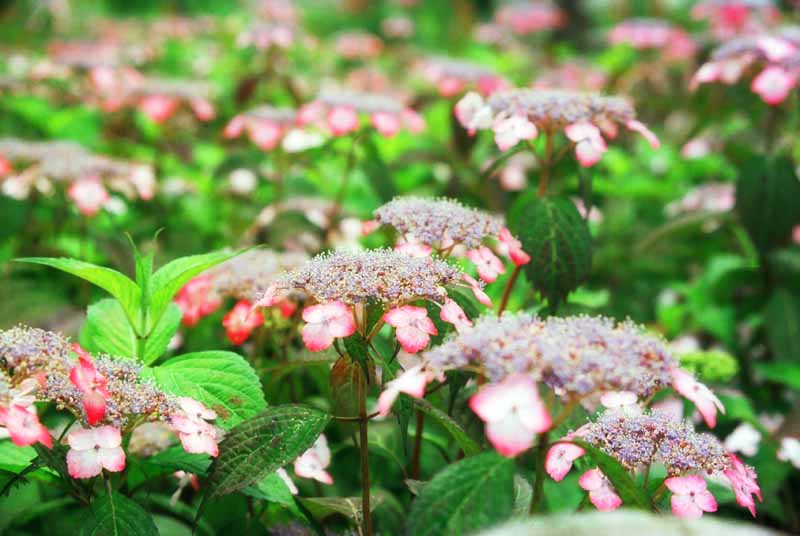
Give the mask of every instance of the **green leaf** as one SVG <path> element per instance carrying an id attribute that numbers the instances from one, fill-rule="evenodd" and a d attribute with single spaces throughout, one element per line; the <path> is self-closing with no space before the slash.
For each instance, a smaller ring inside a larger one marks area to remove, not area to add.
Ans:
<path id="1" fill-rule="evenodd" d="M 158 366 L 148 369 L 157 385 L 167 392 L 196 399 L 217 412 L 219 425 L 226 430 L 255 415 L 266 406 L 260 382 L 254 370 L 244 358 L 232 352 L 222 351 L 208 351 L 185 354 L 175 357 Z"/>
<path id="2" fill-rule="evenodd" d="M 234 257 L 242 252 L 219 251 L 210 253 L 179 258 L 168 263 L 155 272 L 150 280 L 150 293 L 147 324 L 145 329 L 148 333 L 160 319 L 173 297 L 186 282 L 208 269 Z"/>
<path id="3" fill-rule="evenodd" d="M 627 507 L 636 508 L 647 510 L 651 508 L 649 499 L 645 491 L 638 486 L 625 469 L 616 459 L 602 451 L 596 447 L 584 441 L 578 440 L 571 441 L 585 449 L 587 454 L 591 457 L 601 471 L 610 481 L 614 487 L 616 492 Z"/>
<path id="4" fill-rule="evenodd" d="M 87 520 L 88 524 L 81 532 L 82 536 L 158 536 L 159 533 L 153 520 L 143 508 L 131 500 L 117 493 L 103 495 L 93 501 L 91 507 L 94 519 Z"/>
<path id="5" fill-rule="evenodd" d="M 114 298 L 105 298 L 93 304 L 88 307 L 86 321 L 81 329 L 80 339 L 86 350 L 93 353 L 103 352 L 116 356 L 130 358 L 136 358 L 137 348 L 137 337 L 120 303 Z"/>
<path id="6" fill-rule="evenodd" d="M 784 289 L 776 291 L 766 306 L 764 322 L 769 342 L 774 356 L 779 360 L 800 362 L 800 300 L 796 295 Z"/>
<path id="7" fill-rule="evenodd" d="M 344 339 L 344 345 L 350 358 L 359 364 L 362 370 L 364 378 L 366 378 L 368 383 L 371 375 L 369 371 L 371 359 L 369 353 L 366 340 L 364 338 L 360 333 L 357 332 L 352 335 Z"/>
<path id="8" fill-rule="evenodd" d="M 531 262 L 525 266 L 525 273 L 535 289 L 541 293 L 553 308 L 560 303 L 588 277 L 591 268 L 592 254 L 591 236 L 585 221 L 581 217 L 571 199 L 556 197 L 537 198 L 530 199 L 521 209 L 515 224 L 515 233 L 521 241 L 524 249 L 532 258 Z"/>
<path id="9" fill-rule="evenodd" d="M 354 524 L 358 526 L 363 526 L 362 511 L 362 499 L 359 497 L 313 497 L 299 499 L 316 519 L 323 519 L 334 514 L 339 514 L 353 520 Z M 373 512 L 382 503 L 382 496 L 370 494 L 370 512 Z"/>
<path id="10" fill-rule="evenodd" d="M 406 533 L 413 536 L 473 534 L 512 516 L 514 503 L 514 462 L 494 452 L 486 452 L 453 463 L 435 475 L 423 488 L 412 504 Z"/>
<path id="11" fill-rule="evenodd" d="M 69 273 L 85 280 L 105 290 L 120 302 L 130 323 L 137 331 L 141 332 L 140 313 L 141 290 L 130 278 L 115 270 L 74 259 L 62 258 L 52 258 L 30 257 L 17 259 L 17 261 L 48 266 Z"/>
<path id="12" fill-rule="evenodd" d="M 182 471 L 198 475 L 204 475 L 211 463 L 211 458 L 204 454 L 194 454 L 186 452 L 181 446 L 175 446 L 167 449 L 145 459 L 147 464 L 160 467 L 169 472 Z"/>
<path id="13" fill-rule="evenodd" d="M 453 438 L 466 456 L 471 456 L 480 452 L 480 447 L 474 440 L 470 438 L 457 422 L 451 418 L 448 414 L 432 405 L 431 403 L 424 399 L 414 399 L 413 402 L 418 409 L 433 419 L 444 428 Z"/>
<path id="14" fill-rule="evenodd" d="M 277 473 L 271 473 L 257 483 L 242 490 L 244 494 L 254 497 L 258 499 L 280 504 L 289 508 L 294 507 L 294 499 L 292 494 L 287 485 Z"/>
<path id="15" fill-rule="evenodd" d="M 800 222 L 800 204 L 796 203 L 800 196 L 800 181 L 795 173 L 794 164 L 790 158 L 784 157 L 769 158 L 760 155 L 752 157 L 742 166 L 736 188 L 736 209 L 745 228 L 759 251 L 764 253 L 789 240 L 794 226 Z"/>
<path id="16" fill-rule="evenodd" d="M 796 362 L 780 361 L 765 363 L 758 363 L 754 365 L 755 371 L 768 380 L 785 385 L 797 391 L 800 391 L 800 363 Z"/>
<path id="17" fill-rule="evenodd" d="M 360 142 L 364 148 L 365 156 L 362 162 L 363 169 L 380 200 L 385 203 L 391 201 L 397 193 L 397 190 L 394 183 L 391 170 L 383 158 L 372 136 L 364 135 Z"/>
<path id="18" fill-rule="evenodd" d="M 36 451 L 31 447 L 21 447 L 14 445 L 9 439 L 0 440 L 0 469 L 16 473 L 20 472 L 30 465 L 32 461 L 36 458 Z"/>
<path id="19" fill-rule="evenodd" d="M 144 354 L 141 358 L 145 364 L 151 364 L 164 354 L 172 338 L 179 328 L 182 317 L 182 311 L 175 303 L 170 302 L 161 318 L 147 337 L 146 341 Z"/>
<path id="20" fill-rule="evenodd" d="M 207 497 L 216 497 L 244 489 L 261 480 L 281 467 L 292 461 L 312 446 L 329 421 L 329 416 L 321 411 L 301 405 L 272 406 L 263 412 L 231 429 L 220 444 L 220 453 L 212 465 L 206 487 Z"/>

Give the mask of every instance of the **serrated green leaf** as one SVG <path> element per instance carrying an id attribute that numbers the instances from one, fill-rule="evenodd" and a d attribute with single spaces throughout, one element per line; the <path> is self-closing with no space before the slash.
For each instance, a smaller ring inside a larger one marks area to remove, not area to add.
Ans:
<path id="1" fill-rule="evenodd" d="M 448 414 L 432 405 L 431 403 L 424 399 L 412 399 L 415 407 L 433 419 L 450 433 L 453 438 L 466 456 L 472 456 L 480 452 L 480 447 L 475 441 L 471 439 L 456 421 L 451 418 Z"/>
<path id="2" fill-rule="evenodd" d="M 283 505 L 290 508 L 294 506 L 294 498 L 288 486 L 277 473 L 271 473 L 256 483 L 241 491 L 245 494 L 263 500 Z"/>
<path id="3" fill-rule="evenodd" d="M 131 325 L 139 332 L 142 328 L 140 320 L 140 309 L 141 291 L 134 281 L 116 270 L 69 258 L 52 258 L 30 257 L 17 259 L 17 261 L 48 266 L 69 273 L 85 280 L 105 290 L 120 302 Z"/>
<path id="4" fill-rule="evenodd" d="M 175 357 L 158 366 L 148 369 L 157 385 L 167 392 L 196 399 L 216 411 L 218 415 L 218 424 L 226 430 L 255 415 L 266 406 L 260 382 L 254 370 L 244 358 L 232 352 L 220 351 L 208 351 L 185 354 Z"/>
<path id="5" fill-rule="evenodd" d="M 790 158 L 784 157 L 771 158 L 759 155 L 752 157 L 742 166 L 736 187 L 736 210 L 745 228 L 759 251 L 764 253 L 789 240 L 794 226 L 800 223 L 800 204 L 796 203 L 800 196 L 800 182 L 795 172 L 794 164 Z"/>
<path id="6" fill-rule="evenodd" d="M 515 234 L 519 237 L 524 249 L 532 258 L 531 262 L 525 266 L 525 273 L 535 289 L 541 293 L 552 307 L 560 303 L 588 277 L 591 268 L 592 248 L 590 231 L 571 200 L 566 198 L 554 197 L 536 198 L 529 200 L 520 210 L 519 215 L 515 222 Z"/>
<path id="7" fill-rule="evenodd" d="M 311 497 L 299 499 L 306 507 L 313 516 L 318 519 L 323 519 L 334 514 L 340 514 L 352 520 L 358 526 L 363 526 L 362 505 L 362 499 L 359 497 Z M 382 497 L 379 495 L 370 494 L 370 511 L 373 512 L 382 503 Z"/>
<path id="8" fill-rule="evenodd" d="M 136 358 L 137 348 L 137 337 L 121 305 L 115 298 L 105 298 L 91 305 L 87 309 L 86 321 L 82 327 L 80 339 L 86 350 L 93 353 L 107 353 L 113 356 Z"/>
<path id="9" fill-rule="evenodd" d="M 206 270 L 236 256 L 241 252 L 221 251 L 179 258 L 168 263 L 155 272 L 150 279 L 148 318 L 146 327 L 147 333 L 157 323 L 175 294 L 191 279 Z"/>
<path id="10" fill-rule="evenodd" d="M 435 475 L 433 479 L 425 485 L 411 506 L 406 533 L 413 536 L 440 535 L 459 535 L 477 532 L 512 516 L 514 501 L 514 462 L 494 452 L 486 452 L 453 463 Z"/>
<path id="11" fill-rule="evenodd" d="M 254 417 L 231 429 L 220 444 L 220 452 L 210 469 L 210 475 L 206 484 L 207 496 L 212 498 L 241 490 L 259 481 L 296 458 L 312 446 L 329 421 L 329 416 L 321 411 L 301 405 L 285 405 L 271 407 Z"/>
<path id="12" fill-rule="evenodd" d="M 587 454 L 592 458 L 602 472 L 609 480 L 622 500 L 624 505 L 628 507 L 648 510 L 651 508 L 650 501 L 645 491 L 638 486 L 625 469 L 616 459 L 602 451 L 596 447 L 584 441 L 578 440 L 571 441 L 585 449 Z"/>
<path id="13" fill-rule="evenodd" d="M 769 342 L 774 356 L 779 360 L 800 362 L 800 299 L 795 295 L 787 290 L 783 289 L 776 291 L 766 306 L 764 322 Z"/>
<path id="14" fill-rule="evenodd" d="M 93 515 L 81 532 L 82 536 L 158 536 L 159 533 L 151 517 L 141 506 L 129 499 L 117 493 L 102 495 L 93 501 L 91 507 Z"/>

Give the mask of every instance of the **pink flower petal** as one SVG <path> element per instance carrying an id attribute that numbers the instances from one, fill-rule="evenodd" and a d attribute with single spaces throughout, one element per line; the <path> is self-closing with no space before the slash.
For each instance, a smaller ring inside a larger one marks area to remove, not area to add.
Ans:
<path id="1" fill-rule="evenodd" d="M 584 455 L 586 450 L 576 445 L 568 443 L 557 443 L 548 450 L 545 461 L 545 469 L 549 476 L 557 482 L 562 480 L 568 473 L 572 467 L 574 460 Z"/>
<path id="2" fill-rule="evenodd" d="M 448 298 L 445 303 L 440 312 L 440 319 L 453 325 L 457 332 L 461 332 L 465 329 L 473 325 L 472 321 L 468 318 L 461 307 L 453 300 Z"/>
<path id="3" fill-rule="evenodd" d="M 113 448 L 100 448 L 97 452 L 97 457 L 98 461 L 102 467 L 111 472 L 119 472 L 125 469 L 126 463 L 126 459 L 125 454 L 122 448 L 118 446 Z"/>
<path id="4" fill-rule="evenodd" d="M 639 133 L 646 139 L 653 149 L 658 149 L 660 146 L 660 142 L 653 132 L 648 129 L 645 125 L 637 120 L 630 120 L 626 122 L 626 127 L 631 130 Z"/>
<path id="5" fill-rule="evenodd" d="M 81 479 L 94 477 L 100 474 L 102 467 L 97 453 L 94 449 L 86 450 L 77 450 L 71 449 L 67 454 L 66 460 L 69 474 L 74 478 L 79 478 Z"/>
<path id="6" fill-rule="evenodd" d="M 358 128 L 358 118 L 356 112 L 351 108 L 342 106 L 338 106 L 333 108 L 328 112 L 327 119 L 328 126 L 331 132 L 335 136 L 340 136 L 350 133 Z"/>
<path id="7" fill-rule="evenodd" d="M 249 136 L 252 142 L 261 149 L 267 151 L 274 149 L 280 140 L 282 131 L 279 125 L 271 121 L 259 120 L 251 122 L 249 126 Z"/>
<path id="8" fill-rule="evenodd" d="M 194 399 L 187 397 L 179 397 L 178 402 L 182 410 L 190 419 L 199 420 L 212 420 L 217 418 L 217 414 L 200 402 Z"/>
<path id="9" fill-rule="evenodd" d="M 468 259 L 476 265 L 480 277 L 485 283 L 490 283 L 495 281 L 499 275 L 505 273 L 505 267 L 500 260 L 490 249 L 482 245 L 478 249 L 468 250 L 467 255 Z"/>
<path id="10" fill-rule="evenodd" d="M 671 372 L 673 383 L 673 388 L 679 393 L 694 403 L 698 410 L 702 414 L 707 425 L 711 428 L 715 427 L 716 423 L 716 414 L 718 410 L 724 414 L 724 407 L 720 401 L 707 386 L 701 383 L 696 381 L 691 375 L 680 369 L 675 368 Z"/>
<path id="11" fill-rule="evenodd" d="M 325 324 L 321 323 L 317 324 L 306 324 L 301 331 L 301 335 L 304 343 L 307 349 L 313 352 L 321 351 L 330 347 L 333 343 L 334 338 Z"/>
<path id="12" fill-rule="evenodd" d="M 636 404 L 638 400 L 637 394 L 629 391 L 610 391 L 612 392 L 607 392 L 602 395 L 600 400 L 602 405 L 607 408 L 618 408 Z"/>
<path id="13" fill-rule="evenodd" d="M 522 248 L 521 242 L 514 237 L 508 229 L 505 227 L 499 232 L 498 239 L 508 250 L 508 254 L 512 261 L 517 266 L 521 266 L 529 263 L 531 259 L 530 257 Z"/>
<path id="14" fill-rule="evenodd" d="M 52 439 L 47 428 L 42 425 L 36 414 L 21 406 L 16 404 L 7 409 L 3 407 L 0 413 L 0 422 L 5 426 L 12 441 L 16 446 L 27 446 L 32 445 L 38 442 L 52 449 Z"/>
<path id="15" fill-rule="evenodd" d="M 537 136 L 538 132 L 534 124 L 530 122 L 527 118 L 515 115 L 498 121 L 493 125 L 493 130 L 495 134 L 495 141 L 498 147 L 501 151 L 505 151 L 511 148 L 520 141 L 533 139 Z"/>
<path id="16" fill-rule="evenodd" d="M 671 508 L 672 511 L 675 516 L 685 519 L 697 519 L 703 516 L 703 510 L 696 504 L 693 498 L 688 495 L 673 495 L 670 500 Z"/>
<path id="17" fill-rule="evenodd" d="M 508 457 L 514 457 L 532 447 L 534 443 L 535 433 L 524 425 L 518 415 L 514 413 L 509 413 L 504 419 L 495 421 L 487 422 L 485 429 L 486 435 L 494 448 L 502 455 Z"/>
<path id="18" fill-rule="evenodd" d="M 401 120 L 396 114 L 385 112 L 376 112 L 371 115 L 370 118 L 371 123 L 376 130 L 382 135 L 386 137 L 392 137 L 401 129 Z"/>
<path id="19" fill-rule="evenodd" d="M 760 96 L 764 102 L 772 106 L 782 103 L 788 96 L 790 92 L 797 82 L 797 78 L 789 73 L 781 67 L 772 65 L 766 68 L 757 76 L 753 80 L 751 84 L 751 90 Z"/>

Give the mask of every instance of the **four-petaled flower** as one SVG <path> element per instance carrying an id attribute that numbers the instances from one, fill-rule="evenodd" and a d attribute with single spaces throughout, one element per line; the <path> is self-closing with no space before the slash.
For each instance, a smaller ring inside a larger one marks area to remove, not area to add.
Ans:
<path id="1" fill-rule="evenodd" d="M 486 424 L 485 431 L 488 439 L 499 453 L 508 457 L 513 457 L 528 449 L 533 445 L 535 434 L 547 431 L 551 425 L 551 418 L 539 395 L 536 382 L 525 374 L 516 374 L 507 377 L 500 382 L 486 385 L 476 394 L 472 396 L 469 402 L 470 407 Z"/>
<path id="2" fill-rule="evenodd" d="M 586 471 L 580 478 L 579 483 L 580 487 L 589 492 L 589 498 L 592 504 L 600 511 L 611 511 L 615 510 L 622 504 L 622 500 L 616 493 L 612 485 L 606 476 L 597 468 Z"/>
<path id="3" fill-rule="evenodd" d="M 505 267 L 498 257 L 486 246 L 481 245 L 479 248 L 467 251 L 467 258 L 476 265 L 480 278 L 487 283 L 491 283 L 495 281 L 499 275 L 505 273 Z"/>
<path id="4" fill-rule="evenodd" d="M 472 326 L 473 322 L 468 318 L 461 307 L 453 299 L 447 298 L 440 312 L 440 319 L 451 324 L 452 324 L 459 333 L 465 329 Z"/>
<path id="5" fill-rule="evenodd" d="M 420 364 L 407 369 L 393 380 L 386 383 L 383 391 L 379 397 L 378 402 L 379 416 L 386 417 L 395 401 L 401 392 L 415 398 L 422 398 L 425 394 L 426 385 L 439 375 L 424 366 Z"/>
<path id="6" fill-rule="evenodd" d="M 603 154 L 607 151 L 607 145 L 598 127 L 588 121 L 584 122 L 574 123 L 565 127 L 565 133 L 568 138 L 575 143 L 575 154 L 580 164 L 585 167 L 591 167 L 601 159 Z"/>
<path id="7" fill-rule="evenodd" d="M 107 389 L 107 378 L 97 371 L 90 355 L 76 345 L 72 347 L 79 355 L 79 363 L 71 369 L 69 376 L 70 382 L 83 393 L 83 405 L 89 425 L 95 425 L 104 417 L 106 409 L 106 401 L 112 397 Z"/>
<path id="8" fill-rule="evenodd" d="M 495 141 L 498 147 L 501 151 L 505 151 L 513 147 L 520 141 L 534 139 L 538 133 L 536 126 L 525 117 L 517 115 L 513 115 L 509 117 L 500 118 L 494 122 L 493 127 Z"/>
<path id="9" fill-rule="evenodd" d="M 725 409 L 721 402 L 708 387 L 694 379 L 692 375 L 680 369 L 676 368 L 671 371 L 674 388 L 677 392 L 693 402 L 709 427 L 714 428 L 716 424 L 717 410 L 725 414 Z"/>
<path id="10" fill-rule="evenodd" d="M 305 346 L 312 352 L 321 351 L 331 346 L 335 338 L 343 338 L 352 335 L 356 330 L 356 324 L 351 310 L 343 301 L 335 301 L 303 308 L 302 317 L 307 324 L 303 328 L 301 333 Z"/>
<path id="11" fill-rule="evenodd" d="M 36 414 L 21 405 L 15 404 L 7 408 L 0 408 L 0 425 L 5 426 L 13 443 L 18 446 L 28 446 L 38 442 L 52 449 L 52 440 L 49 432 L 45 426 L 40 422 Z"/>
<path id="12" fill-rule="evenodd" d="M 427 309 L 420 307 L 406 305 L 389 310 L 383 316 L 383 320 L 388 324 L 395 327 L 397 339 L 405 351 L 409 353 L 417 353 L 428 345 L 431 335 L 437 335 L 438 332 L 433 322 L 428 316 Z"/>
<path id="13" fill-rule="evenodd" d="M 562 442 L 555 444 L 549 449 L 545 459 L 545 470 L 552 479 L 557 482 L 563 480 L 572 467 L 574 461 L 585 454 L 585 450 L 581 447 L 572 443 Z"/>
<path id="14" fill-rule="evenodd" d="M 754 470 L 743 463 L 737 455 L 730 453 L 729 456 L 732 466 L 723 472 L 729 481 L 735 494 L 737 503 L 741 506 L 746 507 L 754 518 L 756 514 L 754 495 L 758 498 L 759 502 L 763 502 L 761 491 L 756 479 L 756 474 Z"/>
<path id="15" fill-rule="evenodd" d="M 522 266 L 528 264 L 532 258 L 522 249 L 522 243 L 512 235 L 508 228 L 504 227 L 499 234 L 498 239 L 500 243 L 506 250 L 508 256 L 516 266 Z"/>
<path id="16" fill-rule="evenodd" d="M 330 465 L 331 459 L 331 453 L 326 438 L 323 433 L 317 439 L 313 445 L 299 457 L 294 462 L 294 471 L 297 476 L 304 478 L 310 478 L 325 484 L 333 484 L 333 478 L 325 469 Z"/>
<path id="17" fill-rule="evenodd" d="M 246 341 L 254 329 L 260 326 L 264 323 L 264 316 L 257 308 L 253 308 L 249 301 L 245 300 L 240 300 L 235 305 L 224 317 L 222 323 L 226 330 L 227 337 L 233 345 L 239 345 Z"/>
<path id="18" fill-rule="evenodd" d="M 121 446 L 121 433 L 119 429 L 109 425 L 86 429 L 82 428 L 71 431 L 67 438 L 70 449 L 67 454 L 67 465 L 69 474 L 74 478 L 91 478 L 100 474 L 103 468 L 111 472 L 119 472 L 125 469 L 126 461 L 125 454 Z"/>
<path id="19" fill-rule="evenodd" d="M 206 421 L 218 417 L 215 412 L 196 400 L 182 396 L 178 401 L 182 411 L 171 416 L 172 428 L 176 431 L 185 451 L 191 453 L 206 453 L 213 457 L 218 456 L 218 446 L 216 441 L 217 433 L 216 428 Z"/>
<path id="20" fill-rule="evenodd" d="M 704 512 L 716 512 L 717 504 L 713 495 L 708 491 L 706 482 L 702 476 L 696 475 L 687 475 L 680 477 L 673 477 L 665 479 L 664 484 L 673 494 L 670 501 L 673 514 L 684 519 L 696 519 L 702 517 Z"/>

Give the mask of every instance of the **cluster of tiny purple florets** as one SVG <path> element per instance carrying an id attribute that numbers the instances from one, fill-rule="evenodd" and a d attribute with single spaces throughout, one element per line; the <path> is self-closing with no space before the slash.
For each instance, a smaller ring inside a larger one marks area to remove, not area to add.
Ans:
<path id="1" fill-rule="evenodd" d="M 573 434 L 612 456 L 628 469 L 644 468 L 656 463 L 663 464 L 670 476 L 682 475 L 688 472 L 704 472 L 708 474 L 721 473 L 730 466 L 730 459 L 723 446 L 715 436 L 707 433 L 697 433 L 688 421 L 679 420 L 665 412 L 655 411 L 636 412 L 629 411 L 608 411 L 601 415 L 598 420 L 583 427 Z"/>
<path id="2" fill-rule="evenodd" d="M 405 303 L 418 299 L 425 299 L 441 302 L 447 297 L 445 286 L 458 283 L 462 277 L 461 271 L 443 261 L 428 257 L 422 258 L 411 257 L 393 250 L 378 249 L 363 251 L 349 251 L 343 250 L 318 255 L 301 267 L 281 277 L 276 283 L 277 290 L 302 290 L 318 302 L 342 301 L 348 304 L 364 304 L 371 301 L 393 304 Z"/>
<path id="3" fill-rule="evenodd" d="M 370 114 L 381 112 L 396 114 L 401 112 L 406 108 L 401 102 L 390 96 L 382 94 L 365 92 L 342 88 L 326 88 L 321 91 L 315 100 L 329 107 L 337 107 L 339 106 L 349 108 L 359 112 Z"/>
<path id="4" fill-rule="evenodd" d="M 406 240 L 434 247 L 446 247 L 452 244 L 462 244 L 470 249 L 478 247 L 485 238 L 497 238 L 503 226 L 501 218 L 477 209 L 466 207 L 455 200 L 443 199 L 429 199 L 410 197 L 397 198 L 377 209 L 374 213 L 375 220 L 380 224 L 392 226 L 404 236 Z"/>
<path id="5" fill-rule="evenodd" d="M 287 252 L 281 253 L 266 249 L 253 249 L 239 255 L 207 272 L 213 279 L 213 292 L 220 297 L 230 297 L 252 301 L 258 298 L 267 288 L 274 281 L 285 272 L 302 266 L 308 259 L 307 254 L 296 252 Z"/>

